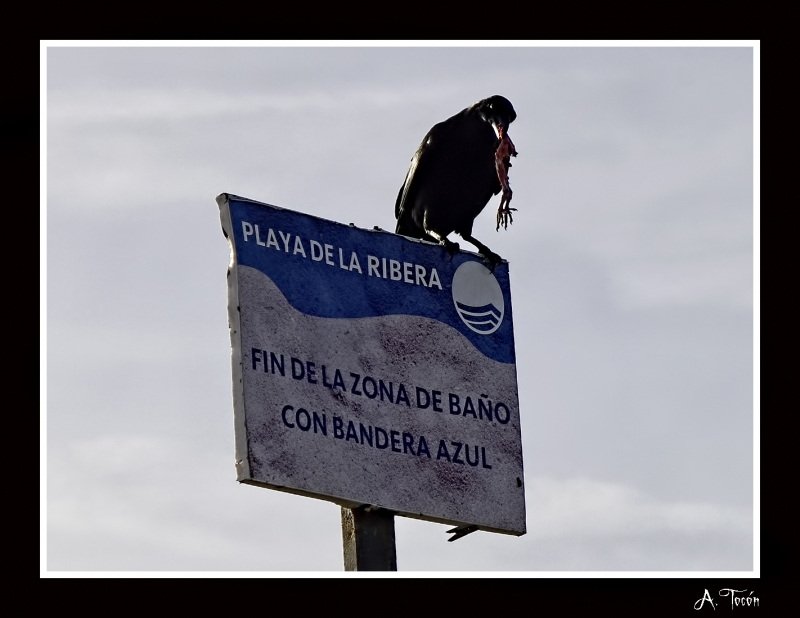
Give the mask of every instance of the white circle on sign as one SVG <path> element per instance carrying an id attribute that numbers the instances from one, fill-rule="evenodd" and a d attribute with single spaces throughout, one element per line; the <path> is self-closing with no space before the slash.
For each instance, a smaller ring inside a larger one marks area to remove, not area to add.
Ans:
<path id="1" fill-rule="evenodd" d="M 453 276 L 452 289 L 453 300 L 457 311 L 462 321 L 473 331 L 486 336 L 496 331 L 502 323 L 504 314 L 504 301 L 501 287 L 491 271 L 477 261 L 467 261 L 458 268 Z"/>

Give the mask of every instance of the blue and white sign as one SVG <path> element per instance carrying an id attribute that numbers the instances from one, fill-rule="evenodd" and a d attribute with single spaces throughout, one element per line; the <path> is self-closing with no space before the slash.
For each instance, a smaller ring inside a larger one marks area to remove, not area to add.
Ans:
<path id="1" fill-rule="evenodd" d="M 459 526 L 475 525 L 484 530 L 520 535 L 526 532 L 521 438 L 508 264 L 503 262 L 491 272 L 476 254 L 461 252 L 451 257 L 442 247 L 379 230 L 365 230 L 224 193 L 218 197 L 223 230 L 230 243 L 232 256 L 228 274 L 229 314 L 233 355 L 233 379 L 237 477 L 238 481 L 328 500 L 350 507 L 365 504 L 383 507 L 401 515 Z"/>

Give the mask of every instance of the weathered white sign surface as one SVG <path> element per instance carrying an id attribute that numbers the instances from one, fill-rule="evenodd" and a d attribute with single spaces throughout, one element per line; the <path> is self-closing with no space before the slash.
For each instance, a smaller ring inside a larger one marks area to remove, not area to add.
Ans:
<path id="1" fill-rule="evenodd" d="M 475 254 L 462 252 L 452 257 L 441 247 L 378 230 L 364 230 L 223 193 L 217 198 L 224 232 L 231 245 L 232 259 L 228 274 L 237 475 L 242 482 L 328 500 L 345 506 L 376 505 L 405 516 L 517 535 L 526 533 L 521 439 L 508 264 L 499 264 L 492 274 Z"/>

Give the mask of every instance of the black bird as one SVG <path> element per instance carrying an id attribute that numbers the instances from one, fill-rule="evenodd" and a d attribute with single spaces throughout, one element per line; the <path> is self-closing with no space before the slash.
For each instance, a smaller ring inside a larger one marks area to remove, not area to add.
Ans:
<path id="1" fill-rule="evenodd" d="M 517 152 L 507 134 L 508 127 L 517 117 L 510 101 L 498 94 L 480 101 L 448 119 L 435 125 L 426 135 L 411 161 L 410 167 L 396 199 L 395 214 L 397 220 L 396 233 L 441 244 L 453 255 L 459 250 L 459 245 L 449 240 L 448 235 L 454 231 L 476 247 L 493 268 L 503 259 L 472 236 L 473 222 L 491 198 L 502 190 L 503 194 L 497 216 L 497 230 L 501 224 L 506 228 L 513 210 L 509 205 L 511 194 L 507 175 L 511 156 L 516 156 Z"/>

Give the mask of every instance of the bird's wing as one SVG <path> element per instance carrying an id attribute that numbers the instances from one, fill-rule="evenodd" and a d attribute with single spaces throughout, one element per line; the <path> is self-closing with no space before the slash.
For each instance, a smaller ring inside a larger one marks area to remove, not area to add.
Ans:
<path id="1" fill-rule="evenodd" d="M 399 220 L 404 210 L 405 199 L 408 193 L 408 189 L 419 159 L 418 155 L 419 151 L 417 151 L 411 161 L 411 163 L 403 184 L 400 187 L 395 206 L 395 216 L 397 220 Z"/>
<path id="2" fill-rule="evenodd" d="M 426 165 L 426 161 L 431 157 L 436 148 L 437 134 L 440 134 L 440 128 L 443 123 L 439 123 L 432 128 L 425 137 L 412 158 L 405 180 L 398 194 L 395 206 L 395 216 L 398 221 L 402 218 L 409 217 L 411 213 L 409 204 L 413 204 L 413 195 L 415 191 L 415 187 L 420 179 L 420 168 L 424 169 Z"/>

